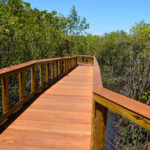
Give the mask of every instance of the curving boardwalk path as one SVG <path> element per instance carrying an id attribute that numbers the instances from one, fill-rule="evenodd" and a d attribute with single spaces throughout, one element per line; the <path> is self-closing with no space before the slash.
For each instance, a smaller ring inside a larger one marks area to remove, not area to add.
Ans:
<path id="1" fill-rule="evenodd" d="M 90 65 L 80 65 L 70 73 L 55 84 L 41 95 L 32 103 L 30 107 L 25 110 L 0 136 L 0 150 L 90 150 L 91 119 L 92 102 L 93 78 L 93 67 Z"/>

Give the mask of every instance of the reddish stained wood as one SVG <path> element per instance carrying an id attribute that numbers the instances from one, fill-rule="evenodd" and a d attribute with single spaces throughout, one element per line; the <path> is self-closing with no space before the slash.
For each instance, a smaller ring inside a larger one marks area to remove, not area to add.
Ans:
<path id="1" fill-rule="evenodd" d="M 94 64 L 93 71 L 93 90 L 95 90 L 99 88 L 103 88 L 103 86 L 101 76 L 99 65 L 95 57 L 94 58 L 94 62 L 93 66 Z"/>
<path id="2" fill-rule="evenodd" d="M 89 65 L 83 65 L 79 66 L 61 80 L 59 81 L 45 92 L 24 112 L 0 135 L 0 149 L 13 149 L 18 150 L 22 149 L 37 150 L 44 150 L 42 149 L 51 150 L 85 150 L 89 150 L 90 148 L 91 119 L 92 95 L 92 87 L 93 67 Z"/>
<path id="3" fill-rule="evenodd" d="M 57 60 L 63 60 L 77 57 L 75 56 L 73 56 L 71 57 L 54 58 L 48 59 L 37 60 L 31 61 L 24 63 L 16 65 L 13 66 L 0 69 L 0 78 L 2 78 L 6 76 L 9 76 L 18 72 L 21 71 L 25 70 L 32 67 L 36 65 L 48 63 L 53 62 Z"/>
<path id="4" fill-rule="evenodd" d="M 96 90 L 94 90 L 94 93 L 108 100 L 125 108 L 148 119 L 150 119 L 150 107 L 148 105 L 144 104 L 132 99 L 127 97 L 114 92 L 104 88 L 100 88 Z"/>

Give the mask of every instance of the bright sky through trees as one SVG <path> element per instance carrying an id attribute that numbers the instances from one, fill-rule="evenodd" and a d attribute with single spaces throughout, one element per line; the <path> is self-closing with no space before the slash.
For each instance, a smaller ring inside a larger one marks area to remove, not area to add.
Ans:
<path id="1" fill-rule="evenodd" d="M 69 14 L 70 9 L 74 4 L 79 15 L 83 17 L 83 16 L 87 18 L 87 22 L 90 23 L 90 27 L 88 31 L 89 32 L 93 34 L 96 34 L 101 35 L 106 32 L 109 32 L 123 29 L 124 31 L 129 32 L 129 30 L 135 23 L 140 21 L 143 20 L 148 23 L 150 22 L 150 15 L 149 17 L 150 11 L 149 7 L 150 5 L 150 1 L 148 0 L 25 0 L 26 2 L 30 2 L 32 8 L 37 8 L 41 10 L 48 10 L 50 13 L 52 10 L 56 10 L 59 13 L 66 15 Z"/>

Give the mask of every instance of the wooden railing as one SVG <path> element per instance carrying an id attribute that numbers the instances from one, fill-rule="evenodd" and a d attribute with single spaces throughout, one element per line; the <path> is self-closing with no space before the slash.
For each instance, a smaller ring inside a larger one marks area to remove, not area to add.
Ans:
<path id="1" fill-rule="evenodd" d="M 83 55 L 75 55 L 71 57 L 49 59 L 33 61 L 22 64 L 7 68 L 0 69 L 0 73 L 2 97 L 2 114 L 0 117 L 0 123 L 6 119 L 19 108 L 25 103 L 35 96 L 34 95 L 38 93 L 45 88 L 51 85 L 63 76 L 67 74 L 70 70 L 74 68 L 79 64 L 93 64 L 93 102 L 92 117 L 91 140 L 91 150 L 105 150 L 105 143 L 106 125 L 107 115 L 108 109 L 115 113 L 120 115 L 125 118 L 131 121 L 148 130 L 150 130 L 150 108 L 149 106 L 134 100 L 121 95 L 104 88 L 102 82 L 101 75 L 98 63 L 95 57 Z M 19 101 L 10 109 L 9 94 L 9 76 L 13 75 L 15 74 L 19 74 L 19 80 L 15 82 L 19 82 Z M 31 91 L 29 95 L 25 96 L 25 91 L 24 86 L 25 80 L 24 75 L 28 68 L 30 69 L 31 75 Z M 36 74 L 35 70 L 36 66 L 40 68 L 40 81 L 39 87 L 35 88 L 35 78 Z M 46 79 L 46 83 L 43 82 L 43 65 L 46 65 L 46 73 L 45 77 Z M 148 149 L 150 149 L 150 145 L 148 142 Z"/>
<path id="2" fill-rule="evenodd" d="M 77 56 L 74 56 L 70 57 L 60 58 L 48 59 L 32 61 L 25 63 L 6 68 L 2 69 L 0 69 L 1 91 L 1 95 L 2 99 L 1 101 L 2 105 L 2 113 L 0 117 L 0 123 L 1 123 L 5 120 L 17 110 L 25 103 L 34 97 L 35 95 L 36 94 L 40 92 L 45 88 L 51 85 L 61 78 L 61 77 L 65 75 L 71 70 L 77 66 Z M 19 80 L 14 82 L 19 82 L 18 88 L 19 98 L 18 102 L 12 107 L 10 107 L 10 96 L 9 91 L 10 93 L 11 88 L 9 84 L 9 77 L 13 75 L 15 74 L 19 74 Z M 29 88 L 31 89 L 28 95 L 25 96 L 25 82 L 30 82 L 31 87 Z M 38 87 L 34 86 L 36 85 L 36 76 L 38 72 L 36 72 L 37 67 L 39 70 L 39 85 Z M 26 73 L 28 69 L 30 72 L 30 81 L 24 81 L 26 80 L 25 75 L 25 71 Z M 44 68 L 45 65 L 45 75 L 43 74 Z M 43 82 L 43 78 L 45 78 L 45 82 Z"/>
<path id="3" fill-rule="evenodd" d="M 104 88 L 103 88 L 101 76 L 99 66 L 97 61 L 95 57 L 94 56 L 94 60 L 93 85 L 93 110 L 92 115 L 91 144 L 91 150 L 104 150 L 105 148 L 105 139 L 106 129 L 107 111 L 109 110 L 131 121 L 148 130 L 149 132 L 150 128 L 150 108 L 149 106 L 134 100 L 121 95 Z M 150 150 L 150 141 L 148 144 L 148 150 Z"/>

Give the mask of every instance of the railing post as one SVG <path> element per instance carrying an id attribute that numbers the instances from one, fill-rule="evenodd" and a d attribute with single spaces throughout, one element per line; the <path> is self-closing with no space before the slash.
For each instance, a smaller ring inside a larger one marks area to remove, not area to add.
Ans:
<path id="1" fill-rule="evenodd" d="M 60 65 L 61 67 L 60 60 L 58 60 L 58 61 L 58 76 L 60 76 L 61 69 Z"/>
<path id="2" fill-rule="evenodd" d="M 55 61 L 55 77 L 56 79 L 58 74 L 57 67 L 57 61 Z"/>
<path id="3" fill-rule="evenodd" d="M 55 79 L 54 78 L 54 63 L 51 63 L 51 80 Z"/>
<path id="4" fill-rule="evenodd" d="M 66 72 L 68 72 L 68 59 L 66 59 Z"/>
<path id="5" fill-rule="evenodd" d="M 46 82 L 50 81 L 49 80 L 49 64 L 46 64 Z"/>
<path id="6" fill-rule="evenodd" d="M 102 106 L 103 105 L 98 104 L 94 99 L 93 101 L 93 105 L 92 120 L 92 127 L 91 132 L 92 130 L 91 137 L 91 150 L 104 150 L 105 148 L 105 142 L 106 128 L 107 112 L 107 108 Z"/>
<path id="7" fill-rule="evenodd" d="M 44 85 L 43 84 L 43 65 L 41 63 L 40 68 L 40 86 Z"/>
<path id="8" fill-rule="evenodd" d="M 60 61 L 60 74 L 62 77 L 63 73 L 63 63 L 61 59 Z"/>
<path id="9" fill-rule="evenodd" d="M 24 71 L 20 71 L 22 72 L 19 72 L 19 101 L 21 101 L 24 97 L 25 93 L 24 86 Z"/>
<path id="10" fill-rule="evenodd" d="M 78 58 L 75 58 L 75 65 L 79 64 L 78 63 Z"/>
<path id="11" fill-rule="evenodd" d="M 1 79 L 2 93 L 2 112 L 3 114 L 7 112 L 10 108 L 9 103 L 9 89 L 8 84 L 9 80 L 8 82 L 8 77 Z"/>
<path id="12" fill-rule="evenodd" d="M 66 73 L 66 60 L 64 58 L 64 72 L 62 73 Z"/>
<path id="13" fill-rule="evenodd" d="M 35 67 L 32 67 L 31 70 L 31 93 L 34 92 L 35 88 Z"/>

